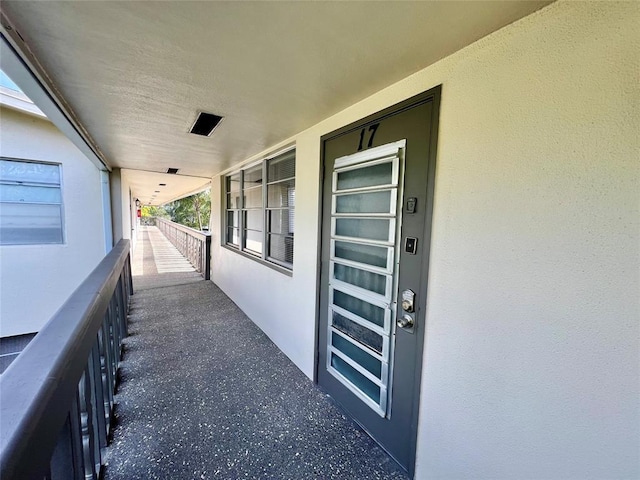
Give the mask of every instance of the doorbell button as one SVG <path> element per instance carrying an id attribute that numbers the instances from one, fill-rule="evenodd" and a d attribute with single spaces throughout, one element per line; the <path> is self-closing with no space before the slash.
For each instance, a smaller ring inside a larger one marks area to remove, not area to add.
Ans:
<path id="1" fill-rule="evenodd" d="M 417 247 L 418 239 L 414 237 L 406 237 L 405 240 L 404 250 L 405 252 L 410 254 L 415 255 L 417 251 Z"/>

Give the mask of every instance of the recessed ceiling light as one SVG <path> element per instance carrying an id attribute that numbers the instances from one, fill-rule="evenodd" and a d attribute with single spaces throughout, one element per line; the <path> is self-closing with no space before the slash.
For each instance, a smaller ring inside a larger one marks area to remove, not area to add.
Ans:
<path id="1" fill-rule="evenodd" d="M 210 136 L 218 125 L 222 121 L 223 117 L 210 113 L 200 112 L 197 117 L 189 132 L 193 134 L 204 136 Z"/>

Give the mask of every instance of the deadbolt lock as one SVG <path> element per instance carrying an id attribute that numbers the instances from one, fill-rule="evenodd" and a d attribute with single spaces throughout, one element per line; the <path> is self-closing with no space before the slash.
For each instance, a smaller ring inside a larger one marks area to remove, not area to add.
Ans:
<path id="1" fill-rule="evenodd" d="M 402 292 L 402 297 L 401 306 L 404 311 L 410 313 L 415 311 L 414 303 L 415 305 L 415 294 L 411 289 L 407 289 Z"/>

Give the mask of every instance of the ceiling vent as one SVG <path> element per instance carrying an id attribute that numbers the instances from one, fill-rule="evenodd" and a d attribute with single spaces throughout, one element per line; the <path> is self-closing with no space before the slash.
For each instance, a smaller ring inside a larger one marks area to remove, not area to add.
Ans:
<path id="1" fill-rule="evenodd" d="M 170 174 L 177 174 L 177 173 L 179 169 L 177 168 L 168 168 L 167 172 L 165 173 Z"/>
<path id="2" fill-rule="evenodd" d="M 214 114 L 200 112 L 193 125 L 190 130 L 190 133 L 203 136 L 210 136 L 215 128 L 219 125 L 223 118 Z"/>

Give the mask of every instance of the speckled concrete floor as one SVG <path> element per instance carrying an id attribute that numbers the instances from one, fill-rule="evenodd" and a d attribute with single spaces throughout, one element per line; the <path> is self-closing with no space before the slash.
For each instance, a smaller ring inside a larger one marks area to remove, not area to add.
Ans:
<path id="1" fill-rule="evenodd" d="M 291 362 L 212 282 L 191 280 L 185 285 L 181 274 L 166 274 L 155 283 L 149 281 L 133 295 L 130 319 L 130 336 L 126 339 L 120 386 L 116 398 L 116 418 L 112 444 L 107 451 L 106 480 L 139 479 L 407 479 L 400 468 Z M 167 286 L 171 281 L 170 275 L 181 285 Z"/>

